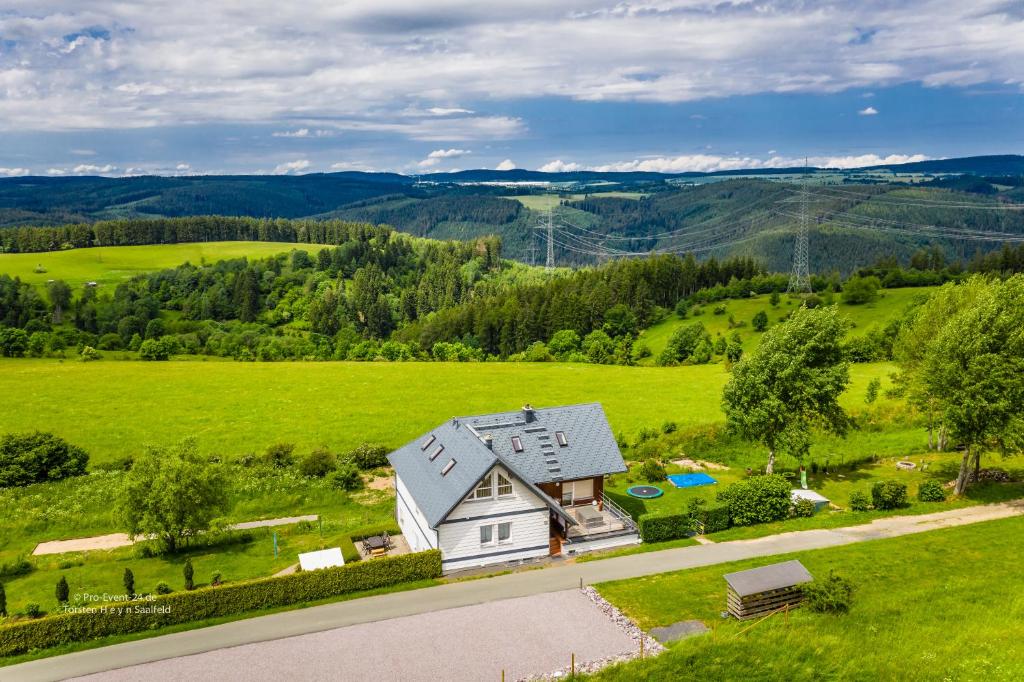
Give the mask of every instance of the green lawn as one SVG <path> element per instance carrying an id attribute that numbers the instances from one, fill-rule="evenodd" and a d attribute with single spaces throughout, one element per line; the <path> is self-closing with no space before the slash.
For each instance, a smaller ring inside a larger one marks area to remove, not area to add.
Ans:
<path id="1" fill-rule="evenodd" d="M 1024 518 L 1014 518 L 853 545 L 726 564 L 598 585 L 598 591 L 646 629 L 688 619 L 700 619 L 716 631 L 671 645 L 669 651 L 654 659 L 617 665 L 598 674 L 594 679 L 614 681 L 699 679 L 704 680 L 1018 680 L 1024 676 L 1024 575 L 1020 568 L 1020 538 L 1024 536 Z M 825 577 L 832 568 L 857 584 L 852 612 L 843 616 L 825 615 L 798 608 L 787 620 L 778 615 L 741 634 L 751 623 L 719 618 L 725 607 L 724 573 L 796 558 L 816 577 Z"/>
<path id="2" fill-rule="evenodd" d="M 768 316 L 770 326 L 777 324 L 798 305 L 796 300 L 783 295 L 777 308 L 771 306 L 767 294 L 746 299 L 723 301 L 727 311 L 719 316 L 712 313 L 718 303 L 704 306 L 702 315 L 692 315 L 683 321 L 674 315 L 641 333 L 638 342 L 647 345 L 653 353 L 652 363 L 664 349 L 674 331 L 681 326 L 696 321 L 702 322 L 712 336 L 731 334 L 728 321 L 731 315 L 736 323 L 746 322 L 746 326 L 739 329 L 745 352 L 750 352 L 757 344 L 761 334 L 752 330 L 751 321 L 757 312 L 764 310 Z M 877 301 L 861 305 L 848 305 L 841 302 L 841 296 L 836 296 L 841 314 L 848 318 L 854 325 L 850 332 L 851 337 L 862 334 L 875 326 L 882 327 L 889 321 L 899 317 L 910 303 L 917 297 L 926 296 L 935 289 L 925 288 L 883 289 Z"/>
<path id="3" fill-rule="evenodd" d="M 102 361 L 87 363 L 46 359 L 2 359 L 0 369 L 0 431 L 49 430 L 87 449 L 96 463 L 137 452 L 147 443 L 167 445 L 187 436 L 197 436 L 201 452 L 232 456 L 262 450 L 273 442 L 294 442 L 304 451 L 321 444 L 341 450 L 367 440 L 397 447 L 452 416 L 516 409 L 525 403 L 541 406 L 597 401 L 603 404 L 614 430 L 631 435 L 641 428 L 673 420 L 684 426 L 721 422 L 720 397 L 727 375 L 722 365 L 656 368 L 547 363 L 408 363 L 288 362 L 271 363 Z M 853 366 L 853 384 L 845 400 L 849 408 L 862 404 L 866 383 L 874 376 L 886 377 L 893 367 L 886 363 Z"/>
<path id="4" fill-rule="evenodd" d="M 249 541 L 198 548 L 173 556 L 146 557 L 133 547 L 30 557 L 37 542 L 86 537 L 124 531 L 114 517 L 112 500 L 121 484 L 122 473 L 101 472 L 56 483 L 41 484 L 20 488 L 0 489 L 0 564 L 10 564 L 20 557 L 30 558 L 37 569 L 24 576 L 3 578 L 10 610 L 17 611 L 29 603 L 39 603 L 45 611 L 56 607 L 54 585 L 61 576 L 67 577 L 72 593 L 120 593 L 124 568 L 132 568 L 139 592 L 152 592 L 161 580 L 178 589 L 182 584 L 182 565 L 186 556 L 192 558 L 196 583 L 208 583 L 214 571 L 221 572 L 225 581 L 269 576 L 297 562 L 297 553 L 344 545 L 351 534 L 360 529 L 392 524 L 394 498 L 390 492 L 368 490 L 352 494 L 334 490 L 326 481 L 305 479 L 293 471 L 233 466 L 232 471 L 232 509 L 224 521 L 229 523 L 318 513 L 323 524 L 300 524 L 253 530 Z M 272 531 L 278 534 L 278 555 L 274 556 Z"/>
<path id="5" fill-rule="evenodd" d="M 321 245 L 288 243 L 231 241 L 138 246 L 100 247 L 41 253 L 16 253 L 0 254 L 0 273 L 20 277 L 22 281 L 40 285 L 51 279 L 62 279 L 75 288 L 92 280 L 102 284 L 116 284 L 139 274 L 177 266 L 187 261 L 196 264 L 240 257 L 260 258 L 299 249 L 312 253 L 326 247 Z M 34 272 L 41 265 L 45 272 Z"/>

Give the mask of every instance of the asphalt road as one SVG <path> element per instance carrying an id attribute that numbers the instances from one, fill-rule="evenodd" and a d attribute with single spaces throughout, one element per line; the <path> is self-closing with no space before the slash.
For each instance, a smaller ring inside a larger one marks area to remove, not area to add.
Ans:
<path id="1" fill-rule="evenodd" d="M 890 517 L 859 526 L 792 532 L 755 539 L 686 547 L 520 572 L 404 592 L 393 593 L 256 617 L 204 628 L 63 655 L 0 668 L 0 680 L 36 681 L 64 679 L 216 650 L 441 610 L 571 589 L 580 585 L 635 577 L 762 556 L 769 556 L 911 534 L 1024 514 L 1024 500 L 1007 503 L 972 507 L 924 515 Z M 302 671 L 292 670 L 291 679 L 302 679 Z M 248 677 L 250 670 L 239 670 L 235 677 Z"/>

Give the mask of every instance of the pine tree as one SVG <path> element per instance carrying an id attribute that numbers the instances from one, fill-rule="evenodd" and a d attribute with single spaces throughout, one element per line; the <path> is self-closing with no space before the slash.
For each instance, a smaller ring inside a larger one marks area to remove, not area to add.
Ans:
<path id="1" fill-rule="evenodd" d="M 184 585 L 186 590 L 193 590 L 194 588 L 193 576 L 194 572 L 190 558 L 187 558 L 183 567 Z"/>
<path id="2" fill-rule="evenodd" d="M 8 615 L 7 610 L 7 606 L 6 595 L 4 587 L 2 583 L 0 583 L 0 617 L 5 617 Z"/>
<path id="3" fill-rule="evenodd" d="M 123 583 L 127 596 L 131 599 L 135 599 L 135 589 L 133 572 L 128 568 L 126 568 L 123 575 Z"/>
<path id="4" fill-rule="evenodd" d="M 56 598 L 59 604 L 66 604 L 69 599 L 69 586 L 67 582 L 66 577 L 62 576 L 56 585 L 55 592 Z"/>

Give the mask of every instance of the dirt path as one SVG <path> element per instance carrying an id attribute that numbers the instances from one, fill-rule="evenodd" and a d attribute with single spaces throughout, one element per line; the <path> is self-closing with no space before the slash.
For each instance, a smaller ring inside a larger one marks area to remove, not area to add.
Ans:
<path id="1" fill-rule="evenodd" d="M 127 534 L 120 533 L 66 540 L 50 541 L 37 544 L 32 553 L 34 556 L 97 550 L 108 550 L 128 546 L 134 544 Z M 242 530 L 293 524 L 305 521 L 318 521 L 318 514 L 245 522 L 228 526 L 228 530 Z"/>

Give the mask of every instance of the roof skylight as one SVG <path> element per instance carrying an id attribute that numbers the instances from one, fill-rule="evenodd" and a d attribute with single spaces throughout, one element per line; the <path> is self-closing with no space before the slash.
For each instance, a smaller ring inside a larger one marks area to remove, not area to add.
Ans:
<path id="1" fill-rule="evenodd" d="M 436 435 L 432 434 L 421 444 L 421 450 L 425 451 L 436 439 Z"/>
<path id="2" fill-rule="evenodd" d="M 559 431 L 555 433 L 556 439 L 559 445 L 564 447 L 568 444 L 566 435 L 563 431 Z"/>
<path id="3" fill-rule="evenodd" d="M 453 468 L 457 463 L 455 459 L 450 459 L 444 466 L 441 471 L 441 475 L 444 476 L 448 474 Z"/>
<path id="4" fill-rule="evenodd" d="M 430 461 L 434 461 L 444 450 L 444 445 L 440 444 L 431 454 L 429 457 Z"/>
<path id="5" fill-rule="evenodd" d="M 512 436 L 511 441 L 514 452 L 518 453 L 524 451 L 524 448 L 520 436 Z"/>

